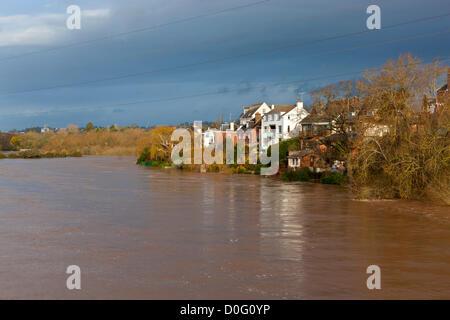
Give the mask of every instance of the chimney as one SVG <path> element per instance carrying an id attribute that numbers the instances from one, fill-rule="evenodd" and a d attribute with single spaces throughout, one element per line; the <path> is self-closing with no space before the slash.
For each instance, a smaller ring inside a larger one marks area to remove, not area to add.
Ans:
<path id="1" fill-rule="evenodd" d="M 259 122 L 261 119 L 261 115 L 259 112 L 255 114 L 255 123 Z"/>
<path id="2" fill-rule="evenodd" d="M 303 102 L 299 99 L 297 103 L 297 108 L 303 109 L 301 108 L 303 108 Z"/>
<path id="3" fill-rule="evenodd" d="M 235 131 L 235 125 L 234 121 L 231 121 L 230 124 L 230 129 L 231 131 Z"/>
<path id="4" fill-rule="evenodd" d="M 275 105 L 273 104 L 269 107 L 273 110 L 275 107 Z"/>

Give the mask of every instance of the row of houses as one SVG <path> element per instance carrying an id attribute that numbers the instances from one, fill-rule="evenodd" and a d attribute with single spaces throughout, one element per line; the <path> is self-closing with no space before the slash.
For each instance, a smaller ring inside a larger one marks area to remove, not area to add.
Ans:
<path id="1" fill-rule="evenodd" d="M 332 127 L 333 121 L 326 115 L 313 109 L 311 112 L 306 110 L 302 101 L 298 100 L 297 104 L 291 105 L 274 105 L 263 102 L 243 107 L 243 111 L 237 121 L 223 124 L 218 128 L 214 129 L 208 128 L 203 134 L 203 143 L 204 147 L 210 147 L 215 145 L 220 134 L 224 139 L 227 134 L 234 134 L 235 142 L 239 141 L 244 142 L 256 142 L 259 146 L 260 150 L 265 151 L 272 145 L 277 144 L 281 141 L 294 138 L 299 138 L 301 142 L 301 150 L 293 151 L 289 153 L 288 160 L 289 167 L 294 168 L 305 166 L 317 168 L 326 167 L 323 158 L 317 152 L 317 148 L 312 147 L 319 143 L 319 150 L 326 152 L 321 146 L 319 138 L 327 137 L 332 140 L 335 133 Z M 354 112 L 350 109 L 348 117 L 354 116 Z"/>
<path id="2" fill-rule="evenodd" d="M 303 102 L 299 100 L 295 105 L 269 105 L 264 102 L 248 106 L 244 106 L 242 115 L 239 118 L 239 125 L 238 129 L 242 134 L 250 130 L 254 131 L 255 139 L 259 144 L 261 150 L 267 150 L 268 147 L 281 141 L 298 136 L 301 129 L 301 121 L 307 117 L 309 113 L 304 107 Z M 238 136 L 241 141 L 244 138 Z"/>
<path id="3" fill-rule="evenodd" d="M 298 136 L 301 127 L 300 122 L 310 114 L 304 107 L 303 102 L 299 101 L 294 105 L 270 105 L 265 102 L 254 104 L 250 106 L 244 106 L 243 111 L 238 120 L 235 122 L 221 124 L 220 128 L 214 129 L 208 128 L 203 134 L 203 146 L 208 147 L 215 144 L 218 134 L 223 134 L 231 132 L 236 132 L 236 141 L 250 141 L 258 143 L 262 151 L 266 150 L 269 146 L 277 143 L 280 141 Z"/>
<path id="4" fill-rule="evenodd" d="M 327 169 L 345 170 L 343 161 L 330 161 L 324 157 L 328 148 L 342 141 L 344 133 L 348 138 L 353 136 L 356 125 L 364 125 L 364 135 L 370 137 L 382 136 L 388 132 L 389 128 L 376 120 L 376 110 L 368 109 L 361 105 L 358 97 L 354 97 L 348 100 L 341 99 L 341 113 L 332 115 L 319 108 L 313 108 L 310 112 L 304 108 L 303 102 L 299 100 L 295 105 L 275 105 L 262 102 L 243 107 L 243 111 L 236 122 L 224 123 L 219 128 L 206 130 L 203 134 L 203 141 L 205 148 L 216 144 L 218 134 L 225 138 L 225 134 L 234 133 L 235 141 L 249 142 L 250 141 L 258 143 L 260 150 L 265 151 L 272 145 L 291 138 L 298 138 L 300 142 L 300 150 L 290 151 L 288 157 L 288 164 L 290 168 L 308 167 L 318 169 Z M 427 113 L 436 114 L 443 106 L 442 100 L 449 97 L 448 83 L 450 79 L 450 68 L 447 77 L 447 84 L 437 90 L 437 98 L 429 103 Z M 344 124 L 338 129 L 340 123 Z"/>

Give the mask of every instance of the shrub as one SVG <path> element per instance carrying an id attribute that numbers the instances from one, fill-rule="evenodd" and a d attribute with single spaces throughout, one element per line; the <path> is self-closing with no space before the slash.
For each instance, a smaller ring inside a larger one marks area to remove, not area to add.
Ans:
<path id="1" fill-rule="evenodd" d="M 215 164 L 210 164 L 212 165 L 207 165 L 206 169 L 208 173 L 209 172 L 220 172 L 221 170 L 221 165 Z"/>
<path id="2" fill-rule="evenodd" d="M 308 167 L 304 167 L 297 171 L 290 169 L 283 171 L 281 175 L 282 180 L 287 181 L 309 181 L 310 177 L 310 171 Z"/>
<path id="3" fill-rule="evenodd" d="M 79 151 L 73 151 L 75 152 L 71 152 L 69 156 L 72 157 L 82 157 L 82 153 Z"/>
<path id="4" fill-rule="evenodd" d="M 146 162 L 149 162 L 150 160 L 150 153 L 149 148 L 145 148 L 142 152 L 137 160 L 136 164 L 140 165 Z"/>
<path id="5" fill-rule="evenodd" d="M 346 176 L 343 175 L 337 172 L 328 172 L 323 174 L 322 178 L 320 178 L 320 182 L 324 184 L 332 184 L 339 185 L 344 184 L 346 180 Z"/>

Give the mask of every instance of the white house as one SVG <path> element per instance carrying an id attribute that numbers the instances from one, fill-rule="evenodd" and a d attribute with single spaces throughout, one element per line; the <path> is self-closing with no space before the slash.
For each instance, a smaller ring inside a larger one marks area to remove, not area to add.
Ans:
<path id="1" fill-rule="evenodd" d="M 203 136 L 203 147 L 207 148 L 207 147 L 215 145 L 216 135 L 219 130 L 215 129 L 211 129 L 209 128 L 202 134 Z"/>
<path id="2" fill-rule="evenodd" d="M 46 133 L 50 131 L 50 128 L 49 130 L 48 125 L 46 125 L 42 128 L 41 129 L 41 133 Z"/>
<path id="3" fill-rule="evenodd" d="M 234 121 L 229 123 L 224 123 L 220 125 L 220 129 L 210 128 L 209 128 L 204 132 L 202 133 L 203 145 L 206 148 L 211 146 L 215 146 L 219 135 L 223 136 L 222 137 L 223 143 L 225 143 L 226 135 L 228 133 L 234 133 L 235 131 L 235 125 Z"/>
<path id="4" fill-rule="evenodd" d="M 262 116 L 266 113 L 271 111 L 271 108 L 267 103 L 264 102 L 260 103 L 254 104 L 250 106 L 244 106 L 243 108 L 243 112 L 239 118 L 239 127 L 238 129 L 244 130 L 248 129 L 249 123 L 253 120 L 254 120 L 256 115 L 258 114 Z"/>
<path id="5" fill-rule="evenodd" d="M 262 150 L 266 150 L 270 145 L 275 144 L 282 140 L 288 139 L 297 136 L 301 128 L 300 121 L 310 114 L 303 106 L 303 102 L 299 100 L 296 105 L 292 105 L 272 106 L 271 110 L 263 116 L 262 121 L 260 135 L 260 146 Z"/>

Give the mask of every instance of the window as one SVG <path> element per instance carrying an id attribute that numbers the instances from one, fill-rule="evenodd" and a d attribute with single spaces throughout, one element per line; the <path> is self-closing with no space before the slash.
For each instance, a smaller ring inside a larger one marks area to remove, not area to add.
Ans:
<path id="1" fill-rule="evenodd" d="M 279 128 L 279 133 L 283 132 L 282 131 L 282 126 L 281 125 L 277 128 Z"/>
<path id="2" fill-rule="evenodd" d="M 290 131 L 290 126 L 289 124 L 287 130 L 289 134 Z"/>

